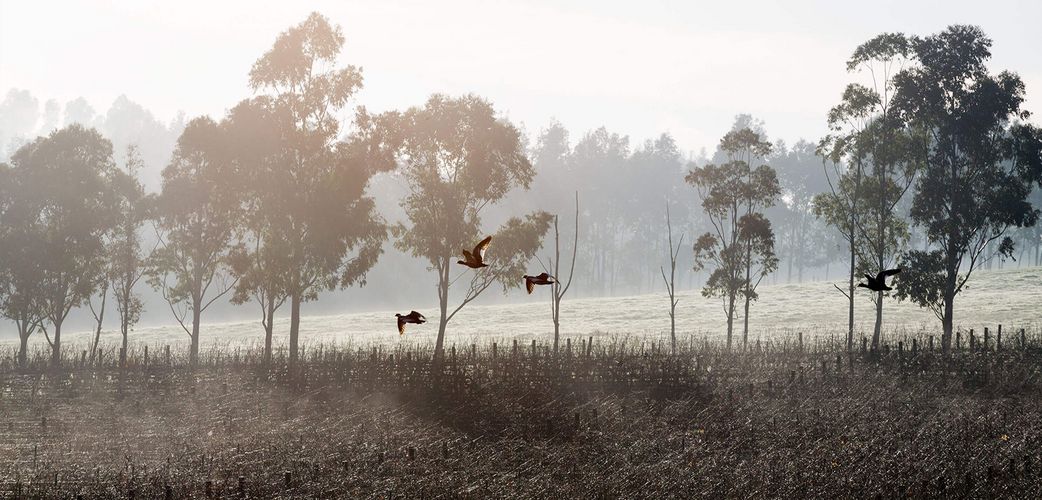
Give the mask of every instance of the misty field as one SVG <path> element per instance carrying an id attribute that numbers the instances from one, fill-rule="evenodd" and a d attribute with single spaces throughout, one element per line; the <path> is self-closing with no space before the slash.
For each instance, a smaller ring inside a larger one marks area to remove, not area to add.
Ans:
<path id="1" fill-rule="evenodd" d="M 762 286 L 750 316 L 750 341 L 795 337 L 799 331 L 811 336 L 840 338 L 846 334 L 847 301 L 832 285 L 836 281 Z M 1009 328 L 1036 328 L 1042 325 L 1042 267 L 977 272 L 967 289 L 957 299 L 955 326 L 967 330 L 1004 324 Z M 668 298 L 661 292 L 627 297 L 569 299 L 562 302 L 562 336 L 632 337 L 662 340 L 669 334 Z M 523 304 L 477 305 L 463 309 L 448 326 L 447 342 L 471 343 L 476 341 L 547 340 L 553 335 L 548 296 L 528 296 Z M 403 338 L 397 334 L 393 313 L 415 308 L 435 319 L 437 308 L 416 306 L 401 310 L 327 316 L 306 316 L 301 319 L 301 342 L 363 346 L 373 344 L 432 345 L 437 333 L 436 321 L 421 326 L 411 325 Z M 680 337 L 723 339 L 727 324 L 718 299 L 703 298 L 697 291 L 680 292 L 676 326 Z M 263 331 L 258 320 L 203 324 L 201 345 L 229 348 L 263 344 Z M 884 308 L 884 332 L 891 335 L 938 330 L 940 323 L 932 313 L 913 304 L 889 299 Z M 188 342 L 188 336 L 176 325 L 141 327 L 131 333 L 131 344 L 151 344 L 153 349 Z M 858 296 L 855 318 L 858 332 L 871 332 L 875 313 L 868 292 Z M 81 349 L 92 332 L 67 332 L 62 340 L 73 350 Z M 288 319 L 276 319 L 274 335 L 275 348 L 286 343 Z M 104 329 L 100 340 L 111 348 L 119 341 L 118 332 Z M 0 345 L 17 346 L 17 339 L 0 338 Z M 45 345 L 43 335 L 36 334 L 30 343 Z M 736 321 L 736 333 L 740 336 L 741 319 Z"/>
<path id="2" fill-rule="evenodd" d="M 866 497 L 931 496 L 944 497 L 1037 496 L 1042 482 L 1042 338 L 1037 331 L 1007 332 L 1003 341 L 964 338 L 950 358 L 929 349 L 928 337 L 908 337 L 877 352 L 846 352 L 831 343 L 778 342 L 745 351 L 724 351 L 719 343 L 691 340 L 674 356 L 651 342 L 569 339 L 555 357 L 547 345 L 515 342 L 453 347 L 438 371 L 431 364 L 431 351 L 422 348 L 340 349 L 330 345 L 310 347 L 292 377 L 280 361 L 264 367 L 257 350 L 207 350 L 198 368 L 188 369 L 179 355 L 134 350 L 124 368 L 114 356 L 85 362 L 70 358 L 61 372 L 46 370 L 47 356 L 25 370 L 4 362 L 0 371 L 0 496 L 16 498 L 236 498 L 461 498 Z"/>
<path id="3" fill-rule="evenodd" d="M 261 363 L 259 326 L 251 322 L 204 325 L 203 360 L 195 370 L 186 366 L 185 335 L 170 326 L 135 331 L 126 367 L 119 367 L 116 333 L 103 333 L 100 358 L 85 356 L 86 332 L 72 335 L 62 371 L 51 370 L 45 343 L 35 341 L 28 368 L 14 367 L 15 342 L 0 346 L 0 497 L 90 498 L 293 497 L 470 498 L 503 497 L 695 497 L 1036 496 L 1042 483 L 1042 341 L 1041 332 L 1042 268 L 981 272 L 961 301 L 959 349 L 949 358 L 929 348 L 938 328 L 928 312 L 903 303 L 888 303 L 883 351 L 847 353 L 841 344 L 845 302 L 826 282 L 764 286 L 753 316 L 750 350 L 723 351 L 721 314 L 716 302 L 685 292 L 679 310 L 680 350 L 674 356 L 667 350 L 664 299 L 659 295 L 565 301 L 561 353 L 550 353 L 546 303 L 480 306 L 463 311 L 450 326 L 447 357 L 440 371 L 433 369 L 430 343 L 436 327 L 414 327 L 400 339 L 387 312 L 303 319 L 304 359 L 291 378 L 278 337 L 274 364 Z M 872 312 L 866 299 L 858 309 L 859 328 L 869 329 Z"/>

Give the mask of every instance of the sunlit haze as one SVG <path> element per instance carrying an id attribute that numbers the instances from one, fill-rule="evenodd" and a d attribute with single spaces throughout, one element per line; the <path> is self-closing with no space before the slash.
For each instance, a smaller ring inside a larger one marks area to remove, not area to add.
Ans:
<path id="1" fill-rule="evenodd" d="M 1027 84 L 1027 109 L 1036 111 L 1042 89 L 1042 33 L 1034 23 L 1009 23 L 1010 19 L 1042 19 L 1042 3 L 1024 1 L 973 2 L 969 1 L 888 1 L 857 4 L 826 1 L 774 2 L 394 2 L 334 1 L 312 2 L 129 2 L 4 1 L 0 2 L 0 90 L 27 89 L 42 101 L 55 97 L 60 103 L 82 96 L 102 112 L 122 93 L 168 122 L 182 109 L 189 117 L 205 113 L 218 116 L 248 94 L 247 75 L 251 65 L 269 46 L 277 34 L 317 10 L 342 26 L 347 40 L 341 62 L 364 67 L 365 85 L 356 102 L 377 111 L 419 104 L 434 91 L 455 94 L 474 92 L 491 100 L 498 109 L 533 135 L 554 117 L 576 134 L 602 125 L 637 142 L 669 131 L 685 153 L 711 150 L 738 113 L 750 113 L 763 120 L 771 138 L 815 140 L 826 132 L 824 116 L 850 78 L 844 64 L 855 46 L 885 30 L 925 35 L 955 23 L 979 24 L 994 40 L 991 68 L 1016 70 Z"/>

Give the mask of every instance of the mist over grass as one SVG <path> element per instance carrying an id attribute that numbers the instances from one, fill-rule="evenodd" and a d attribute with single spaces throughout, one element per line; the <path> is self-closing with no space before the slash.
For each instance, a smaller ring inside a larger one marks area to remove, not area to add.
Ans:
<path id="1" fill-rule="evenodd" d="M 799 331 L 810 337 L 845 337 L 847 300 L 828 281 L 796 284 L 763 285 L 750 317 L 750 342 L 793 338 Z M 965 330 L 1003 325 L 1006 332 L 1042 325 L 1042 267 L 980 271 L 957 299 L 956 326 Z M 562 304 L 562 337 L 643 337 L 652 340 L 668 338 L 668 300 L 663 293 L 630 296 L 565 300 Z M 499 339 L 552 340 L 549 295 L 544 293 L 545 300 L 521 303 L 475 306 L 462 310 L 450 324 L 446 342 L 462 344 Z M 414 307 L 403 306 L 401 311 L 391 310 L 338 315 L 304 316 L 301 322 L 301 338 L 304 343 L 371 344 L 432 344 L 437 332 L 436 325 L 409 325 L 404 336 L 397 335 L 394 312 L 406 312 Z M 677 311 L 678 337 L 720 339 L 725 335 L 726 323 L 719 300 L 703 298 L 698 291 L 683 291 Z M 940 323 L 932 313 L 913 304 L 889 299 L 884 307 L 884 330 L 888 336 L 939 331 Z M 257 320 L 204 324 L 202 345 L 239 346 L 263 344 L 263 330 Z M 189 338 L 177 324 L 136 329 L 131 336 L 131 344 L 182 344 Z M 875 312 L 867 293 L 863 293 L 856 304 L 857 337 L 867 331 L 870 337 Z M 275 324 L 274 346 L 286 345 L 289 318 L 278 318 Z M 94 332 L 79 331 L 66 334 L 70 344 L 85 345 Z M 113 324 L 102 331 L 101 343 L 114 345 L 120 338 Z M 44 335 L 34 334 L 30 344 L 45 344 Z M 416 307 L 419 312 L 433 315 L 435 307 Z M 16 338 L 3 338 L 0 343 L 16 347 Z"/>

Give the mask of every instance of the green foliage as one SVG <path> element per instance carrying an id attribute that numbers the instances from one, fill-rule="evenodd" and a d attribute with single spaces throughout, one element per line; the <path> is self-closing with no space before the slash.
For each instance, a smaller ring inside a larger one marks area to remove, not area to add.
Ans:
<path id="1" fill-rule="evenodd" d="M 908 300 L 935 313 L 940 321 L 944 318 L 944 297 L 943 292 L 947 281 L 945 261 L 946 257 L 941 250 L 924 251 L 914 250 L 906 253 L 902 256 L 901 266 L 903 270 L 899 279 L 895 280 L 895 296 L 900 300 Z"/>
<path id="2" fill-rule="evenodd" d="M 11 218 L 20 239 L 24 238 L 33 254 L 23 256 L 35 262 L 28 268 L 35 271 L 34 298 L 24 297 L 23 305 L 34 302 L 54 328 L 53 359 L 59 360 L 61 327 L 71 310 L 85 301 L 105 277 L 105 250 L 103 238 L 115 219 L 114 199 L 110 182 L 113 171 L 111 144 L 96 131 L 77 125 L 72 125 L 24 145 L 12 157 L 18 193 L 13 201 L 17 206 Z"/>
<path id="3" fill-rule="evenodd" d="M 199 117 L 190 121 L 179 139 L 170 163 L 163 171 L 163 188 L 156 200 L 155 224 L 160 234 L 160 243 L 149 259 L 149 283 L 161 293 L 170 306 L 175 318 L 192 340 L 193 360 L 198 353 L 200 314 L 216 300 L 228 292 L 235 283 L 229 275 L 231 250 L 240 231 L 242 216 L 239 190 L 227 188 L 236 173 L 229 159 L 227 143 L 222 126 L 207 117 Z M 185 323 L 189 312 L 192 316 L 190 329 Z"/>
<path id="4" fill-rule="evenodd" d="M 401 136 L 402 174 L 409 184 L 410 192 L 401 203 L 410 225 L 401 223 L 393 228 L 396 247 L 417 257 L 426 259 L 438 275 L 438 289 L 441 317 L 436 348 L 440 353 L 444 341 L 445 325 L 460 309 L 498 280 L 505 290 L 518 285 L 525 266 L 541 245 L 540 241 L 552 218 L 544 212 L 534 212 L 523 219 L 512 218 L 497 232 L 488 251 L 490 267 L 473 272 L 469 286 L 460 304 L 450 313 L 448 303 L 455 257 L 481 239 L 481 212 L 486 206 L 497 203 L 509 192 L 518 187 L 527 189 L 534 173 L 522 147 L 519 131 L 507 121 L 497 118 L 491 103 L 472 95 L 454 98 L 434 94 L 422 107 L 411 108 L 398 117 Z"/>
<path id="5" fill-rule="evenodd" d="M 306 20 L 279 35 L 271 49 L 255 62 L 250 73 L 250 85 L 264 95 L 236 106 L 229 118 L 235 149 L 233 157 L 241 188 L 249 195 L 244 205 L 248 230 L 246 243 L 235 253 L 235 271 L 240 280 L 232 302 L 242 303 L 251 296 L 261 304 L 269 336 L 271 316 L 286 299 L 291 301 L 290 361 L 296 361 L 300 302 L 316 300 L 320 291 L 365 284 L 366 275 L 380 257 L 387 230 L 366 192 L 371 175 L 395 167 L 393 153 L 397 144 L 393 119 L 371 116 L 362 107 L 356 114 L 352 133 L 343 138 L 338 114 L 362 86 L 362 72 L 354 66 L 334 67 L 345 42 L 340 28 L 314 12 Z"/>
<path id="6" fill-rule="evenodd" d="M 952 303 L 972 274 L 987 258 L 984 250 L 997 241 L 999 254 L 1012 255 L 1013 241 L 1005 234 L 1010 227 L 1034 226 L 1040 214 L 1028 201 L 1032 188 L 1042 177 L 1042 134 L 1032 126 L 1013 122 L 1028 115 L 1021 107 L 1024 98 L 1024 85 L 1018 76 L 1007 72 L 990 75 L 985 64 L 990 57 L 991 40 L 977 27 L 955 25 L 935 35 L 914 39 L 912 44 L 920 65 L 904 70 L 895 77 L 897 92 L 895 103 L 903 118 L 929 139 L 922 151 L 925 163 L 916 188 L 911 210 L 911 218 L 924 228 L 931 243 L 938 247 L 941 257 L 914 255 L 907 257 L 932 266 L 923 271 L 943 274 L 944 279 L 924 279 L 903 289 L 901 295 L 917 303 L 943 309 L 942 319 L 946 346 L 952 330 Z"/>
<path id="7" fill-rule="evenodd" d="M 692 169 L 684 179 L 698 190 L 703 210 L 714 229 L 700 236 L 694 244 L 694 270 L 700 270 L 710 263 L 715 266 L 702 290 L 703 297 L 721 297 L 728 322 L 728 346 L 731 342 L 733 319 L 736 315 L 735 302 L 738 295 L 744 295 L 747 302 L 756 299 L 755 288 L 765 276 L 776 269 L 778 260 L 774 252 L 774 235 L 770 223 L 759 210 L 773 205 L 780 192 L 780 187 L 774 170 L 769 165 L 751 166 L 751 162 L 768 154 L 772 146 L 748 127 L 728 132 L 721 141 L 720 148 L 728 155 L 729 161 L 720 165 L 711 164 Z"/>
<path id="8" fill-rule="evenodd" d="M 134 288 L 144 275 L 147 252 L 142 246 L 141 229 L 152 216 L 152 207 L 154 200 L 146 194 L 137 174 L 142 164 L 135 147 L 129 147 L 126 156 L 126 170 L 115 170 L 112 181 L 116 204 L 116 211 L 114 223 L 110 229 L 107 245 L 108 263 L 107 276 L 116 300 L 116 308 L 120 318 L 121 333 L 126 337 L 133 325 L 137 323 L 143 310 L 143 303 L 139 296 L 134 293 Z"/>

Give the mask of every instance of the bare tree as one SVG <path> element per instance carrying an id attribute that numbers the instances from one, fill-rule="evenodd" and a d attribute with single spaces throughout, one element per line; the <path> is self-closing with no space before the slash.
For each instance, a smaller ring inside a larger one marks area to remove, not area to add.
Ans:
<path id="1" fill-rule="evenodd" d="M 554 259 L 550 260 L 550 267 L 546 271 L 555 278 L 551 288 L 552 293 L 551 298 L 552 319 L 554 324 L 554 352 L 557 353 L 559 348 L 560 312 L 561 301 L 571 285 L 575 267 L 579 229 L 578 223 L 579 217 L 579 209 L 578 192 L 575 196 L 575 230 L 572 253 L 567 282 L 562 285 L 561 280 L 560 238 L 558 222 L 558 216 L 554 215 L 555 247 L 555 254 Z"/>
<path id="2" fill-rule="evenodd" d="M 671 322 L 671 347 L 673 352 L 676 352 L 675 310 L 679 301 L 676 297 L 675 281 L 677 260 L 684 237 L 682 233 L 675 247 L 673 244 L 670 213 L 668 201 L 666 205 L 667 224 L 668 246 L 670 258 L 671 272 L 667 280 L 664 269 L 661 265 L 660 270 L 669 297 L 670 305 L 670 309 L 669 313 Z"/>
<path id="3" fill-rule="evenodd" d="M 93 361 L 100 342 L 100 336 L 103 326 L 106 307 L 108 294 L 109 284 L 107 280 L 102 280 L 99 286 L 99 293 L 101 301 L 99 307 L 95 307 L 92 296 L 87 299 L 87 304 L 96 323 L 95 327 L 94 336 L 91 344 L 90 353 L 90 360 Z M 124 360 L 121 356 L 121 362 Z"/>

